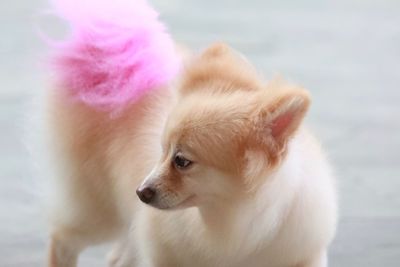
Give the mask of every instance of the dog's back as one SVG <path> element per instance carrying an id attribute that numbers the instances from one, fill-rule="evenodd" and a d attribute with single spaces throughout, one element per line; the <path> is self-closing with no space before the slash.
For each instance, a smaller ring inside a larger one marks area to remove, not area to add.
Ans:
<path id="1" fill-rule="evenodd" d="M 174 98 L 168 84 L 175 76 L 179 68 L 180 60 L 175 51 L 175 45 L 157 18 L 157 13 L 143 0 L 99 1 L 76 1 L 54 0 L 55 13 L 68 21 L 71 31 L 67 39 L 55 44 L 51 62 L 51 68 L 54 74 L 53 85 L 46 99 L 47 103 L 45 113 L 50 137 L 47 141 L 52 156 L 51 163 L 56 171 L 52 176 L 55 185 L 50 214 L 51 225 L 50 266 L 74 266 L 80 251 L 90 245 L 118 238 L 129 226 L 136 201 L 135 189 L 156 162 L 154 155 L 159 153 L 159 144 L 161 129 L 166 117 L 168 104 Z"/>

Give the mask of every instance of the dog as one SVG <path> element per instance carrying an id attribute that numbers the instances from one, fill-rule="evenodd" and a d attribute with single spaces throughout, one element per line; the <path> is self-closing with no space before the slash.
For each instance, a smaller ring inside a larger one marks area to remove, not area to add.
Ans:
<path id="1" fill-rule="evenodd" d="M 58 155 L 63 159 L 62 193 L 58 196 L 63 206 L 54 217 L 50 249 L 50 266 L 75 266 L 79 252 L 87 246 L 117 238 L 122 239 L 111 260 L 113 266 L 150 266 L 154 267 L 185 266 L 256 266 L 318 267 L 327 266 L 326 251 L 335 233 L 336 217 L 336 203 L 335 182 L 328 163 L 317 142 L 301 123 L 310 105 L 310 97 L 306 90 L 279 80 L 265 84 L 251 65 L 225 45 L 215 44 L 189 63 L 177 86 L 155 91 L 143 97 L 114 120 L 79 103 L 65 101 L 66 97 L 61 91 L 52 95 L 50 102 L 51 125 Z"/>
<path id="2" fill-rule="evenodd" d="M 46 115 L 49 135 L 48 140 L 55 186 L 53 190 L 48 267 L 77 267 L 79 253 L 89 246 L 106 242 L 117 242 L 109 257 L 109 265 L 115 267 L 206 267 L 327 267 L 327 250 L 335 234 L 337 218 L 337 203 L 335 180 L 328 162 L 317 141 L 302 123 L 310 105 L 310 95 L 306 90 L 277 78 L 267 83 L 242 55 L 222 43 L 213 44 L 198 55 L 188 56 L 175 81 L 156 86 L 151 90 L 134 96 L 136 101 L 127 102 L 111 116 L 105 105 L 104 89 L 96 101 L 102 108 L 92 108 L 89 95 L 79 95 L 79 101 L 74 93 L 83 91 L 91 93 L 99 88 L 100 75 L 112 69 L 117 73 L 106 77 L 117 77 L 122 64 L 127 63 L 118 56 L 118 64 L 102 66 L 101 56 L 113 54 L 84 46 L 64 46 L 65 55 L 62 64 L 69 66 L 60 90 L 51 90 L 47 96 Z M 74 56 L 75 51 L 88 51 L 95 59 L 94 64 L 86 64 L 82 55 Z M 75 79 L 80 75 L 90 75 L 90 84 Z M 129 47 L 124 45 L 112 51 L 126 52 Z M 119 95 L 112 95 L 111 99 L 121 105 Z M 101 45 L 115 44 L 103 41 L 105 35 L 101 35 Z M 72 8 L 71 12 L 76 18 L 76 10 Z M 152 64 L 162 69 L 162 64 Z"/>

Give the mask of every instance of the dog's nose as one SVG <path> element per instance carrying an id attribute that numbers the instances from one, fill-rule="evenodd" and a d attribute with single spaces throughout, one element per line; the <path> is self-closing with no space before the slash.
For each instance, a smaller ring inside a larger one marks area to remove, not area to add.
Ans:
<path id="1" fill-rule="evenodd" d="M 147 204 L 151 202 L 154 199 L 156 192 L 153 188 L 149 187 L 146 187 L 142 188 L 138 188 L 136 191 L 136 192 L 138 196 L 141 201 Z"/>

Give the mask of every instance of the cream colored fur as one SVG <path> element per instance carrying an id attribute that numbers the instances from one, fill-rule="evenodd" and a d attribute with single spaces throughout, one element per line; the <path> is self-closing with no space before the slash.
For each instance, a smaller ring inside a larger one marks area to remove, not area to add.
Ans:
<path id="1" fill-rule="evenodd" d="M 121 240 L 110 256 L 110 265 L 116 267 L 198 267 L 237 267 L 241 266 L 264 267 L 327 267 L 326 253 L 336 229 L 336 198 L 334 181 L 328 164 L 316 140 L 300 124 L 309 104 L 308 94 L 302 89 L 276 81 L 266 87 L 250 65 L 223 45 L 215 45 L 188 65 L 188 70 L 183 73 L 180 85 L 154 91 L 124 111 L 120 117 L 110 119 L 108 114 L 92 110 L 84 105 L 72 102 L 60 91 L 49 95 L 49 107 L 51 135 L 50 144 L 56 157 L 54 164 L 58 172 L 54 178 L 58 187 L 52 214 L 51 242 L 49 252 L 49 267 L 74 267 L 80 252 L 90 245 L 113 240 Z M 134 190 L 141 186 L 154 186 L 160 197 L 149 207 L 138 200 Z M 187 170 L 178 170 L 170 163 L 178 150 L 195 163 Z"/>
<path id="2" fill-rule="evenodd" d="M 255 194 L 247 199 L 241 198 L 232 203 L 217 203 L 204 207 L 173 211 L 167 213 L 149 209 L 140 209 L 131 234 L 132 242 L 140 240 L 137 248 L 141 257 L 148 260 L 138 266 L 231 266 L 312 266 L 319 267 L 326 266 L 326 249 L 335 232 L 336 212 L 334 187 L 330 171 L 316 142 L 305 131 L 301 131 L 290 143 L 290 151 L 281 166 Z M 209 172 L 210 179 L 222 175 L 217 172 Z M 252 160 L 258 161 L 257 155 L 251 155 Z"/>

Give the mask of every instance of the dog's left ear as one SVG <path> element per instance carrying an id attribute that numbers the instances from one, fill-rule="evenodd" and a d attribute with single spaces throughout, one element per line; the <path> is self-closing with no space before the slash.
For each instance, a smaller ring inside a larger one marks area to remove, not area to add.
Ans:
<path id="1" fill-rule="evenodd" d="M 286 90 L 286 88 L 270 88 L 271 90 L 265 91 L 258 95 L 254 104 L 251 117 L 248 135 L 245 139 L 246 144 L 244 152 L 244 164 L 243 175 L 250 186 L 257 188 L 258 183 L 253 182 L 258 178 L 264 177 L 264 173 L 280 163 L 286 152 L 288 143 L 295 134 L 301 123 L 307 111 L 310 104 L 310 96 L 304 89 L 291 88 Z"/>
<path id="2" fill-rule="evenodd" d="M 256 117 L 254 121 L 255 141 L 260 148 L 266 149 L 271 156 L 278 156 L 286 150 L 287 143 L 299 127 L 310 105 L 310 97 L 307 91 L 297 88 L 293 88 L 286 90 L 279 92 L 266 103 L 261 103 L 255 115 Z M 264 101 L 260 97 L 260 102 Z"/>

